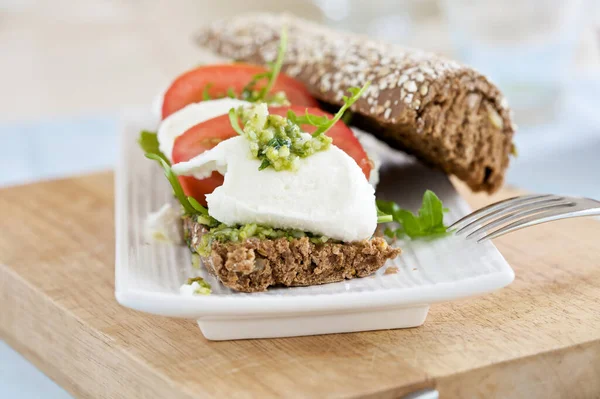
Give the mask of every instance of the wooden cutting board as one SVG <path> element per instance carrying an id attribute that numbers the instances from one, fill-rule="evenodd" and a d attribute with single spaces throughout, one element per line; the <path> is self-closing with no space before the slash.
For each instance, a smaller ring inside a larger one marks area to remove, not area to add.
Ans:
<path id="1" fill-rule="evenodd" d="M 568 220 L 531 228 L 497 239 L 497 245 L 517 273 L 514 284 L 491 295 L 433 306 L 423 327 L 411 329 L 283 339 L 219 342 L 205 341 L 194 321 L 164 318 L 140 313 L 119 306 L 114 298 L 113 180 L 109 172 L 0 190 L 0 334 L 2 338 L 75 396 L 94 398 L 295 397 L 396 397 L 422 388 L 437 387 L 442 398 L 465 397 L 579 398 L 600 396 L 600 222 L 588 219 Z M 492 197 L 462 192 L 474 208 L 515 193 L 507 189 Z"/>

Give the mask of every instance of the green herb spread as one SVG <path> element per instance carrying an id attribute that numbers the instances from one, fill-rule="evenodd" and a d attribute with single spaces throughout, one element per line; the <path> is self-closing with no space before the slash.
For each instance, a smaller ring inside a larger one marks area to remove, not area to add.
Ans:
<path id="1" fill-rule="evenodd" d="M 197 283 L 199 285 L 195 289 L 193 293 L 197 295 L 210 295 L 212 291 L 211 286 L 208 282 L 207 282 L 201 277 L 195 277 L 191 278 L 188 278 L 187 283 L 187 285 L 193 286 L 193 283 Z"/>
<path id="2" fill-rule="evenodd" d="M 200 267 L 200 256 L 199 258 L 198 254 L 192 254 L 192 267 L 195 269 L 199 269 Z"/>
<path id="3" fill-rule="evenodd" d="M 261 103 L 248 108 L 241 107 L 232 115 L 232 123 L 236 124 L 236 117 L 240 116 L 244 125 L 239 133 L 245 136 L 250 142 L 250 149 L 253 156 L 261 161 L 260 170 L 270 167 L 278 171 L 285 170 L 297 170 L 299 158 L 305 158 L 317 152 L 328 149 L 332 141 L 330 137 L 323 134 L 315 136 L 302 132 L 300 126 L 285 117 L 268 114 L 267 104 Z"/>
<path id="4" fill-rule="evenodd" d="M 285 238 L 290 241 L 297 238 L 308 237 L 312 243 L 319 244 L 331 241 L 330 237 L 317 235 L 296 230 L 290 230 L 278 229 L 262 226 L 255 224 L 248 224 L 240 226 L 228 226 L 224 224 L 212 228 L 202 236 L 200 244 L 196 248 L 196 252 L 202 256 L 210 256 L 212 241 L 225 242 L 240 242 L 248 238 L 271 239 Z"/>

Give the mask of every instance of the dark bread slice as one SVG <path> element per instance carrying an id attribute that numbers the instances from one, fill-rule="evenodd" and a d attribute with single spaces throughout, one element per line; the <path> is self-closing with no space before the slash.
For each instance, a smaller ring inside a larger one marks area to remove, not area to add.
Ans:
<path id="1" fill-rule="evenodd" d="M 197 37 L 197 43 L 225 57 L 241 61 L 259 64 L 274 61 L 283 24 L 288 27 L 288 48 L 283 69 L 285 73 L 302 81 L 317 99 L 332 106 L 340 106 L 346 89 L 372 81 L 371 89 L 351 107 L 355 114 L 352 123 L 374 134 L 394 147 L 415 155 L 423 161 L 463 180 L 475 191 L 495 192 L 502 184 L 512 148 L 514 128 L 506 101 L 501 93 L 487 78 L 471 68 L 433 54 L 372 41 L 360 36 L 334 31 L 290 15 L 250 14 L 218 21 L 201 31 Z"/>
<path id="2" fill-rule="evenodd" d="M 370 275 L 383 266 L 386 261 L 399 255 L 401 250 L 389 246 L 383 238 L 376 237 L 369 240 L 353 243 L 336 243 L 314 244 L 305 237 L 289 241 L 284 238 L 272 240 L 247 239 L 238 243 L 213 242 L 210 256 L 201 258 L 204 266 L 226 286 L 237 291 L 248 292 L 256 292 L 265 291 L 268 287 L 277 285 L 290 286 L 305 286 L 335 282 Z M 205 227 L 189 217 L 183 217 L 184 235 L 191 250 L 195 252 L 202 236 L 207 231 Z"/>

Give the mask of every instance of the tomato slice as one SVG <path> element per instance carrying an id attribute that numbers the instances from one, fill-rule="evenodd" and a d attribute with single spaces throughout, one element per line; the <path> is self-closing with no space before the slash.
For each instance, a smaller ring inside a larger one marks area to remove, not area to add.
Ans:
<path id="1" fill-rule="evenodd" d="M 212 98 L 224 97 L 231 88 L 237 96 L 256 74 L 266 72 L 267 68 L 246 64 L 222 64 L 216 65 L 200 66 L 181 75 L 174 81 L 164 95 L 162 114 L 163 119 L 189 104 L 202 101 L 205 88 L 209 84 L 207 92 Z M 273 92 L 284 91 L 291 104 L 309 107 L 318 107 L 318 103 L 310 94 L 302 83 L 284 74 L 279 74 L 277 79 L 272 89 Z M 261 88 L 264 82 L 260 82 L 256 88 Z"/>
<path id="2" fill-rule="evenodd" d="M 212 148 L 222 141 L 237 135 L 231 126 L 228 115 L 222 115 L 193 126 L 175 140 L 172 155 L 173 164 L 187 161 L 204 152 Z M 185 194 L 194 198 L 205 207 L 206 203 L 205 195 L 211 193 L 217 187 L 223 184 L 224 177 L 217 172 L 213 172 L 209 178 L 199 180 L 191 176 L 178 176 L 179 181 Z"/>
<path id="3" fill-rule="evenodd" d="M 212 148 L 222 141 L 237 135 L 231 126 L 228 115 L 222 115 L 196 125 L 189 129 L 175 140 L 172 156 L 173 163 L 185 162 Z M 351 130 L 343 122 L 338 121 L 326 134 L 332 137 L 334 144 L 355 160 L 368 180 L 371 170 L 371 164 L 362 146 Z M 206 205 L 205 195 L 210 193 L 223 183 L 223 176 L 215 172 L 208 178 L 199 180 L 189 176 L 178 176 L 179 180 L 186 195 L 193 197 L 202 204 Z M 269 113 L 284 116 L 290 109 L 297 114 L 303 114 L 308 110 L 309 114 L 333 116 L 319 109 L 296 105 L 289 107 L 269 107 Z M 307 132 L 312 133 L 316 128 L 310 125 L 303 125 L 302 129 Z"/>

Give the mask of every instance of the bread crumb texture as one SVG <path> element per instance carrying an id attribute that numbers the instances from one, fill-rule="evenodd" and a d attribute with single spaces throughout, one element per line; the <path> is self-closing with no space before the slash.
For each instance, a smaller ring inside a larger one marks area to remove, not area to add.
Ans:
<path id="1" fill-rule="evenodd" d="M 315 244 L 310 242 L 307 237 L 290 240 L 283 238 L 273 240 L 247 239 L 241 242 L 213 242 L 210 256 L 202 258 L 203 263 L 210 273 L 217 277 L 224 285 L 235 290 L 245 292 L 261 292 L 272 286 L 305 286 L 335 282 L 370 275 L 383 266 L 387 260 L 398 256 L 402 250 L 388 245 L 384 239 L 376 237 L 369 240 L 351 243 L 333 243 Z M 193 252 L 200 242 L 201 236 L 207 232 L 206 228 L 187 216 L 184 220 L 184 229 L 189 247 Z"/>

